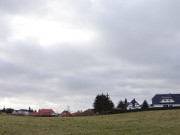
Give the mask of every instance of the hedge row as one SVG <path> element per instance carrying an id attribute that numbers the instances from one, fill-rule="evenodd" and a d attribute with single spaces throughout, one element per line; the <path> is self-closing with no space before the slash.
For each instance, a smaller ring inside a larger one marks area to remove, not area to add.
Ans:
<path id="1" fill-rule="evenodd" d="M 145 110 L 146 109 L 141 109 L 127 110 L 113 110 L 110 112 L 108 113 L 110 114 L 114 114 L 123 113 L 134 112 L 145 111 L 149 111 L 162 110 L 167 110 L 176 109 L 180 109 L 180 107 L 161 107 L 157 108 L 149 108 Z"/>

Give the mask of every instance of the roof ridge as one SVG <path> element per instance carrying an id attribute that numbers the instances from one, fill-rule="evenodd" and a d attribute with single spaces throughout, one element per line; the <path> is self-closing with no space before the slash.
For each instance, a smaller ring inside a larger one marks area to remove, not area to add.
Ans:
<path id="1" fill-rule="evenodd" d="M 158 95 L 180 95 L 180 92 L 179 94 L 175 93 L 176 94 L 169 93 L 167 94 L 155 94 L 155 96 Z"/>

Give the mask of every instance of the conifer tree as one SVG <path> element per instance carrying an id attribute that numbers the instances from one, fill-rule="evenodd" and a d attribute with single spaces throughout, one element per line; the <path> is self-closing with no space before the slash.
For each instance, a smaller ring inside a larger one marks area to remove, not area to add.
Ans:
<path id="1" fill-rule="evenodd" d="M 145 99 L 144 101 L 141 108 L 143 110 L 147 110 L 149 106 L 147 101 Z"/>
<path id="2" fill-rule="evenodd" d="M 99 114 L 104 114 L 109 112 L 112 111 L 112 110 L 114 106 L 114 104 L 110 99 L 108 94 L 106 95 L 105 95 L 102 93 L 101 95 L 97 95 L 95 99 L 93 105 L 95 113 L 96 112 L 101 113 Z"/>
<path id="3" fill-rule="evenodd" d="M 124 102 L 126 109 L 128 105 L 128 104 L 126 97 Z"/>
<path id="4" fill-rule="evenodd" d="M 121 100 L 120 100 L 117 107 L 118 108 L 123 109 L 121 110 L 126 110 L 126 106 L 125 102 L 124 102 Z"/>

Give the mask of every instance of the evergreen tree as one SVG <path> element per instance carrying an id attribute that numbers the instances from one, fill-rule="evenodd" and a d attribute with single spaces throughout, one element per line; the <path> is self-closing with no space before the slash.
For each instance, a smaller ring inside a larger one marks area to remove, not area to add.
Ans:
<path id="1" fill-rule="evenodd" d="M 147 110 L 149 106 L 147 101 L 145 99 L 144 101 L 141 108 L 143 110 Z"/>
<path id="2" fill-rule="evenodd" d="M 128 106 L 128 103 L 126 97 L 124 102 L 126 107 Z"/>
<path id="3" fill-rule="evenodd" d="M 10 114 L 15 110 L 11 108 L 7 108 L 6 111 L 6 113 Z"/>
<path id="4" fill-rule="evenodd" d="M 95 113 L 96 112 L 101 113 L 99 114 L 104 114 L 109 112 L 113 109 L 114 105 L 114 104 L 110 99 L 108 93 L 107 95 L 101 94 L 102 95 L 97 95 L 95 99 L 93 105 Z"/>
<path id="5" fill-rule="evenodd" d="M 121 110 L 126 110 L 126 106 L 125 102 L 124 102 L 121 100 L 120 100 L 117 107 L 118 108 L 123 109 Z"/>
<path id="6" fill-rule="evenodd" d="M 4 107 L 2 111 L 4 113 L 6 113 L 6 108 Z"/>
<path id="7" fill-rule="evenodd" d="M 29 112 L 33 112 L 33 108 L 32 110 L 30 106 L 28 110 Z"/>

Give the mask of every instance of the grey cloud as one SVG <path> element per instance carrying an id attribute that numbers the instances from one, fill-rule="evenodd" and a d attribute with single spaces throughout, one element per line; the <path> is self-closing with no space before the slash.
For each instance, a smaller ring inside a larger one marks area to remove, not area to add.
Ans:
<path id="1" fill-rule="evenodd" d="M 59 2 L 54 0 L 53 3 L 63 6 L 71 7 L 71 11 L 76 13 L 70 20 L 65 20 L 64 22 L 71 21 L 76 24 L 78 28 L 85 27 L 95 29 L 98 34 L 98 38 L 92 42 L 93 46 L 88 44 L 79 45 L 64 43 L 58 43 L 49 47 L 45 48 L 40 44 L 38 39 L 30 37 L 23 40 L 15 41 L 8 41 L 7 37 L 11 34 L 12 30 L 10 25 L 5 23 L 0 23 L 0 28 L 4 28 L 3 32 L 4 36 L 0 37 L 0 43 L 3 42 L 0 46 L 0 72 L 1 76 L 0 81 L 0 92 L 1 97 L 17 97 L 17 99 L 23 97 L 28 97 L 27 102 L 34 99 L 39 104 L 46 101 L 64 106 L 69 105 L 73 106 L 72 110 L 91 108 L 95 95 L 108 92 L 116 104 L 121 99 L 127 98 L 130 100 L 135 97 L 141 102 L 146 98 L 150 102 L 153 95 L 157 93 L 175 93 L 179 92 L 179 82 L 180 78 L 179 69 L 179 61 L 180 57 L 179 52 L 179 42 L 180 30 L 178 13 L 179 9 L 179 2 L 175 0 L 171 1 L 149 1 L 145 2 L 141 1 L 97 1 L 94 3 L 91 1 L 63 1 Z M 26 10 L 23 8 L 28 8 L 28 14 L 33 16 L 34 12 L 30 12 L 31 9 L 44 11 L 44 16 L 51 14 L 54 21 L 61 22 L 61 17 L 53 10 L 49 6 L 49 10 L 35 9 L 31 6 L 40 4 L 43 1 L 33 1 L 25 3 L 24 1 L 17 1 L 12 8 L 13 1 L 0 1 L 2 7 L 0 11 L 4 13 L 4 17 L 10 14 L 18 14 Z M 40 7 L 44 8 L 51 1 L 47 1 Z M 57 109 L 62 107 L 53 106 Z M 41 17 L 37 11 L 37 16 Z"/>
<path id="2" fill-rule="evenodd" d="M 0 11 L 5 13 L 16 14 L 22 13 L 27 12 L 25 13 L 34 12 L 33 10 L 39 11 L 38 10 L 38 8 L 44 7 L 43 6 L 45 2 L 46 1 L 38 0 L 33 0 L 29 1 L 23 0 L 0 0 L 0 9 L 1 9 Z"/>

